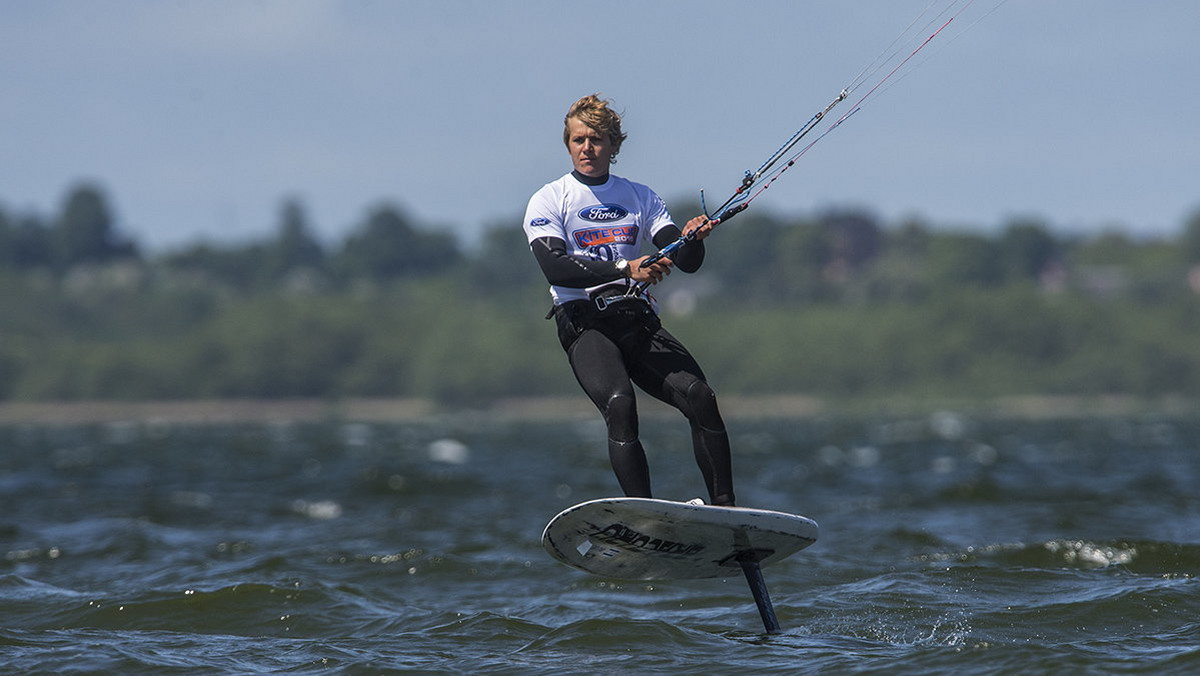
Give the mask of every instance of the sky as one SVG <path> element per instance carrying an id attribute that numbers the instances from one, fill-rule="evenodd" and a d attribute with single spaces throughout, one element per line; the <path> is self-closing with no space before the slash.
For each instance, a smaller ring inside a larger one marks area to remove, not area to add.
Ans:
<path id="1" fill-rule="evenodd" d="M 422 227 L 451 230 L 468 245 L 487 227 L 518 226 L 530 194 L 571 169 L 561 138 L 562 118 L 571 101 L 596 91 L 613 100 L 629 136 L 613 172 L 650 185 L 671 204 L 695 201 L 701 189 L 717 203 L 888 47 L 931 0 L 761 0 L 751 3 L 704 0 L 612 0 L 608 2 L 431 0 L 0 0 L 0 207 L 8 214 L 56 215 L 71 188 L 86 182 L 104 190 L 119 230 L 153 251 L 199 242 L 245 241 L 274 234 L 284 200 L 298 199 L 317 235 L 339 242 L 381 204 L 396 206 Z M 1037 219 L 1059 232 L 1084 235 L 1115 230 L 1139 237 L 1174 236 L 1200 207 L 1200 7 L 1194 0 L 976 0 L 883 90 L 805 155 L 752 208 L 805 216 L 828 209 L 863 208 L 889 223 L 915 217 L 937 226 L 994 230 L 1015 219 Z"/>

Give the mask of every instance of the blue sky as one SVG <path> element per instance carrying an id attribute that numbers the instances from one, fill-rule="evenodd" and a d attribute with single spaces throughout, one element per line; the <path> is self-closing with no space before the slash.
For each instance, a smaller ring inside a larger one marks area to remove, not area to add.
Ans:
<path id="1" fill-rule="evenodd" d="M 717 202 L 874 58 L 929 4 L 929 0 L 718 2 L 714 0 L 571 2 L 321 0 L 0 0 L 0 156 L 0 207 L 11 213 L 53 214 L 70 186 L 90 180 L 105 189 L 122 230 L 154 250 L 198 240 L 244 240 L 274 232 L 283 199 L 299 198 L 320 235 L 338 241 L 378 203 L 397 204 L 419 223 L 454 230 L 468 243 L 484 226 L 518 222 L 530 193 L 570 169 L 560 138 L 562 114 L 573 99 L 598 90 L 616 101 L 630 137 L 614 171 L 652 186 L 670 202 L 695 199 L 701 187 Z M 833 207 L 865 207 L 888 221 L 915 215 L 940 226 L 991 229 L 1013 218 L 1037 217 L 1061 232 L 1086 234 L 1116 229 L 1135 235 L 1173 235 L 1200 205 L 1200 4 L 1191 0 L 978 0 L 917 59 L 917 66 L 820 143 L 754 204 L 753 208 L 801 215 Z"/>

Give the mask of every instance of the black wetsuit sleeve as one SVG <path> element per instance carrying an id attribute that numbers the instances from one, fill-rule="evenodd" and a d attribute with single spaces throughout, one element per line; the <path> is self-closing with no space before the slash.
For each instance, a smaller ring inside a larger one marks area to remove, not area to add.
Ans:
<path id="1" fill-rule="evenodd" d="M 616 266 L 614 262 L 588 259 L 570 256 L 567 252 L 565 241 L 555 237 L 540 237 L 531 242 L 531 249 L 548 282 L 552 285 L 571 288 L 588 288 L 621 279 L 625 276 Z"/>
<path id="2" fill-rule="evenodd" d="M 705 248 L 703 242 L 698 240 L 693 240 L 682 246 L 672 258 L 675 267 L 684 272 L 689 273 L 697 271 L 703 263 L 705 256 Z M 660 249 L 676 241 L 682 234 L 678 227 L 674 225 L 670 225 L 659 231 L 653 238 L 653 243 Z"/>

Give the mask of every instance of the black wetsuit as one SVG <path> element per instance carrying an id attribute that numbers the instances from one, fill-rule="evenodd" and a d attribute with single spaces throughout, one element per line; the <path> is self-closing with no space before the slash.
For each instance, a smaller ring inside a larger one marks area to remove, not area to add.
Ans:
<path id="1" fill-rule="evenodd" d="M 663 328 L 655 312 L 644 299 L 615 300 L 602 310 L 595 301 L 573 300 L 556 305 L 553 312 L 559 336 L 577 380 L 604 417 L 608 433 L 608 450 L 612 466 L 625 495 L 633 497 L 652 497 L 649 467 L 639 435 L 637 408 L 633 384 L 654 397 L 680 410 L 690 423 L 695 459 L 704 477 L 711 504 L 734 505 L 729 438 L 713 392 L 700 367 L 682 343 Z M 586 288 L 620 279 L 611 263 L 571 257 L 562 239 L 541 236 L 530 243 L 533 252 L 549 283 L 561 287 Z M 704 260 L 704 243 L 694 240 L 680 249 L 674 259 L 676 269 L 693 273 Z M 660 248 L 680 237 L 679 228 L 670 225 L 655 235 L 654 244 Z"/>

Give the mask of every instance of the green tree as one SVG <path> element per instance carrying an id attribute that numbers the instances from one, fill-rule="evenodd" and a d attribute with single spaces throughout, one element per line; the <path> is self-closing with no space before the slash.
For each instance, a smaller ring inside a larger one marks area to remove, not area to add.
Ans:
<path id="1" fill-rule="evenodd" d="M 863 266 L 879 254 L 884 239 L 877 219 L 863 211 L 832 211 L 823 215 L 819 220 L 822 229 L 828 234 L 832 247 L 831 254 L 833 258 L 830 262 L 836 262 L 844 264 L 853 269 Z"/>
<path id="2" fill-rule="evenodd" d="M 820 225 L 806 222 L 795 222 L 784 226 L 772 247 L 762 249 L 759 255 L 770 256 L 770 267 L 766 273 L 755 274 L 756 267 L 747 267 L 742 272 L 760 283 L 759 296 L 774 302 L 786 298 L 789 302 L 805 301 L 814 302 L 830 299 L 833 285 L 844 280 L 845 269 L 836 263 L 836 244 L 833 240 L 830 230 Z"/>
<path id="3" fill-rule="evenodd" d="M 260 242 L 236 247 L 220 247 L 210 243 L 200 242 L 188 246 L 186 249 L 168 254 L 162 260 L 163 268 L 195 278 L 203 283 L 220 287 L 248 291 L 262 284 L 267 273 L 263 263 L 268 257 L 268 247 Z"/>
<path id="4" fill-rule="evenodd" d="M 778 245 L 785 229 L 784 223 L 766 211 L 748 210 L 733 220 L 719 226 L 705 242 L 706 256 L 702 274 L 718 280 L 725 296 L 735 298 L 744 303 L 762 302 L 768 285 L 764 284 L 766 275 L 761 270 L 788 265 L 780 259 L 787 257 L 779 249 Z M 684 209 L 681 213 L 692 213 Z"/>
<path id="5" fill-rule="evenodd" d="M 524 291 L 533 286 L 544 285 L 545 279 L 533 256 L 518 216 L 510 221 L 493 224 L 484 230 L 477 253 L 471 262 L 469 275 L 475 290 L 489 295 L 514 290 Z"/>
<path id="6" fill-rule="evenodd" d="M 57 262 L 62 270 L 83 263 L 102 263 L 121 258 L 138 258 L 138 252 L 133 243 L 120 237 L 114 226 L 112 216 L 103 193 L 95 185 L 83 184 L 72 189 L 67 196 L 60 216 L 53 228 L 53 240 Z"/>
<path id="7" fill-rule="evenodd" d="M 960 285 L 983 287 L 997 285 L 1002 278 L 1002 269 L 996 243 L 980 234 L 960 232 L 939 234 L 930 241 L 927 269 L 934 287 L 954 287 Z"/>
<path id="8" fill-rule="evenodd" d="M 276 241 L 269 247 L 269 269 L 273 279 L 279 279 L 298 270 L 321 270 L 325 263 L 326 254 L 321 244 L 312 233 L 305 210 L 297 199 L 286 199 L 282 205 Z"/>
<path id="9" fill-rule="evenodd" d="M 926 268 L 929 248 L 934 236 L 923 222 L 911 219 L 902 223 L 899 227 L 884 231 L 879 254 L 861 274 L 861 282 L 866 298 L 876 301 L 892 301 L 917 302 L 927 297 L 930 285 Z"/>
<path id="10" fill-rule="evenodd" d="M 1190 264 L 1200 263 L 1200 208 L 1189 217 L 1184 225 L 1183 232 L 1180 239 L 1180 249 L 1185 261 Z"/>
<path id="11" fill-rule="evenodd" d="M 1006 277 L 1013 281 L 1036 280 L 1049 265 L 1060 257 L 1060 244 L 1042 223 L 1031 221 L 1017 221 L 1008 225 L 1002 234 L 997 246 Z"/>
<path id="12" fill-rule="evenodd" d="M 433 233 L 417 230 L 396 207 L 384 205 L 374 209 L 360 229 L 346 240 L 340 255 L 340 266 L 346 276 L 385 279 L 427 276 L 443 271 L 461 261 L 462 255 L 453 236 L 447 233 Z"/>
<path id="13" fill-rule="evenodd" d="M 1105 231 L 1097 236 L 1078 242 L 1072 248 L 1071 260 L 1074 265 L 1130 265 L 1135 261 L 1137 246 L 1129 237 L 1122 233 L 1114 231 Z"/>
<path id="14" fill-rule="evenodd" d="M 4 214 L 0 214 L 0 266 L 21 270 L 52 267 L 54 260 L 54 249 L 49 228 L 36 216 L 26 216 L 15 219 L 11 219 Z"/>

